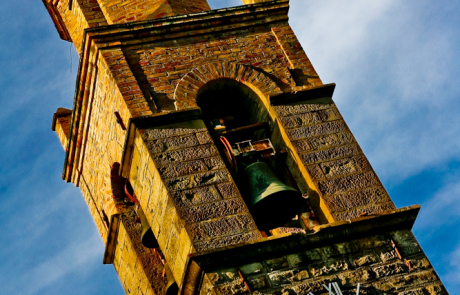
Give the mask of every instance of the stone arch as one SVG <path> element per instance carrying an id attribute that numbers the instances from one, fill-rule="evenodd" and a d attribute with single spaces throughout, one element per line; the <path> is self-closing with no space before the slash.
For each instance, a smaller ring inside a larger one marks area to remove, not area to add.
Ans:
<path id="1" fill-rule="evenodd" d="M 282 92 L 278 85 L 270 78 L 262 72 L 248 66 L 236 63 L 228 62 L 226 63 L 209 63 L 199 66 L 183 76 L 176 87 L 174 97 L 176 110 L 180 110 L 197 106 L 197 102 L 196 101 L 204 85 L 214 80 L 225 78 L 234 80 L 242 83 L 252 89 L 257 94 L 263 98 L 267 99 L 271 96 L 275 96 L 281 94 Z"/>

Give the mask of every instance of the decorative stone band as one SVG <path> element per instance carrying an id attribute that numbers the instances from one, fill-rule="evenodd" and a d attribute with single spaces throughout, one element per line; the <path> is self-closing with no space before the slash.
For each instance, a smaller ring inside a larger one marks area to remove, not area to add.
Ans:
<path id="1" fill-rule="evenodd" d="M 277 84 L 263 72 L 248 66 L 237 63 L 229 62 L 211 63 L 205 64 L 196 68 L 184 75 L 176 87 L 174 95 L 176 110 L 181 110 L 197 106 L 196 99 L 203 90 L 205 84 L 214 80 L 221 79 L 231 79 L 243 83 L 259 95 L 267 98 L 279 95 L 283 93 Z"/>
<path id="2" fill-rule="evenodd" d="M 266 257 L 268 254 L 276 256 L 277 253 L 282 253 L 297 249 L 308 250 L 320 246 L 362 238 L 373 235 L 384 234 L 390 231 L 403 230 L 411 230 L 420 210 L 420 205 L 414 205 L 390 211 L 384 212 L 380 215 L 362 217 L 356 218 L 347 222 L 342 221 L 318 226 L 315 233 L 306 234 L 298 233 L 281 235 L 274 239 L 261 239 L 241 245 L 233 245 L 224 249 L 216 249 L 196 253 L 189 256 L 204 270 L 216 267 L 229 267 L 238 263 L 244 263 L 250 259 L 256 260 L 258 258 Z"/>

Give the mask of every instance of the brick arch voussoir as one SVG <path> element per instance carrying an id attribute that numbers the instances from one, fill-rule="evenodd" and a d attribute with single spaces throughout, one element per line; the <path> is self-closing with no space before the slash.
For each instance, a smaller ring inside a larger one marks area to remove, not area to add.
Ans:
<path id="1" fill-rule="evenodd" d="M 211 81 L 224 78 L 234 80 L 243 83 L 259 95 L 267 99 L 271 96 L 275 96 L 281 94 L 282 92 L 279 86 L 270 78 L 262 72 L 245 65 L 236 63 L 208 63 L 195 68 L 183 76 L 176 87 L 174 95 L 176 110 L 182 110 L 188 108 L 197 106 L 197 98 L 200 93 L 200 89 L 206 84 Z"/>

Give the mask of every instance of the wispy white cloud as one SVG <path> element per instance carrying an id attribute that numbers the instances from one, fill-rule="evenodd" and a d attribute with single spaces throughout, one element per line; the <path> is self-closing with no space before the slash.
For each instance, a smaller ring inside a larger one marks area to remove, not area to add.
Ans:
<path id="1" fill-rule="evenodd" d="M 397 182 L 431 167 L 460 157 L 459 115 L 460 105 L 458 101 L 460 76 L 458 58 L 459 44 L 458 31 L 438 21 L 433 24 L 427 23 L 427 16 L 435 19 L 436 15 L 427 15 L 427 1 L 419 1 L 415 6 L 413 1 L 404 2 L 389 0 L 366 1 L 362 0 L 349 1 L 331 0 L 327 1 L 291 1 L 291 22 L 313 64 L 325 83 L 338 82 L 335 99 L 355 135 L 370 158 L 378 173 L 383 179 Z"/>
<path id="2" fill-rule="evenodd" d="M 22 273 L 19 278 L 9 281 L 7 285 L 5 281 L 2 286 L 4 292 L 8 294 L 15 294 L 34 295 L 44 288 L 57 283 L 62 278 L 76 272 L 90 272 L 94 266 L 94 262 L 100 262 L 102 256 L 101 247 L 94 247 L 102 242 L 96 233 L 89 238 L 81 242 L 75 242 L 68 245 L 68 247 L 52 255 L 46 260 L 36 265 Z"/>
<path id="3" fill-rule="evenodd" d="M 444 226 L 449 226 L 460 222 L 460 180 L 456 178 L 446 180 L 445 185 L 428 200 L 422 204 L 422 210 L 419 217 L 417 227 L 424 230 L 426 236 L 430 236 L 433 232 L 437 231 Z"/>
<path id="4" fill-rule="evenodd" d="M 460 260 L 460 243 L 456 248 L 449 256 L 449 270 L 448 272 L 445 276 L 445 281 L 450 284 L 455 286 L 460 287 L 460 266 L 458 263 Z"/>
<path id="5" fill-rule="evenodd" d="M 241 0 L 208 0 L 208 2 L 212 9 L 217 9 L 230 7 L 235 6 L 243 5 L 243 1 Z"/>

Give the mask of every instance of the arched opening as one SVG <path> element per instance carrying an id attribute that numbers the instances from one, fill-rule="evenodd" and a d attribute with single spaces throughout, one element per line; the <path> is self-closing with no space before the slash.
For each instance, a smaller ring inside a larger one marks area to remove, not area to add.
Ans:
<path id="1" fill-rule="evenodd" d="M 234 126 L 239 125 L 243 126 L 253 124 L 259 122 L 265 122 L 269 120 L 268 112 L 255 92 L 245 85 L 236 81 L 229 79 L 218 79 L 210 82 L 201 88 L 198 94 L 197 103 L 202 110 L 205 119 L 224 118 L 232 115 L 235 119 Z"/>
<path id="2" fill-rule="evenodd" d="M 213 138 L 228 166 L 259 229 L 266 232 L 279 227 L 301 227 L 299 220 L 292 221 L 295 217 L 300 215 L 306 205 L 295 181 L 286 168 L 286 155 L 282 152 L 281 147 L 277 151 L 271 142 L 276 125 L 259 96 L 247 86 L 239 82 L 229 79 L 216 79 L 203 86 L 198 93 L 197 102 L 202 111 L 204 120 Z"/>

